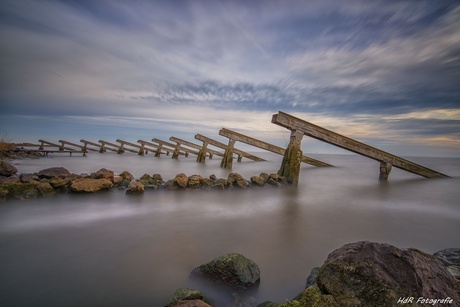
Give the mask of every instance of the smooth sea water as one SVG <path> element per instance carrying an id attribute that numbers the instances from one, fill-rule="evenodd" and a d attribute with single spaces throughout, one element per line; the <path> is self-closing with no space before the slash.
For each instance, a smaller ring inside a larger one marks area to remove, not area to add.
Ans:
<path id="1" fill-rule="evenodd" d="M 142 196 L 130 196 L 119 190 L 87 195 L 60 194 L 53 197 L 22 201 L 8 201 L 0 205 L 0 306 L 163 306 L 178 287 L 198 287 L 188 276 L 194 268 L 226 253 L 238 252 L 255 261 L 261 269 L 261 282 L 256 292 L 251 294 L 258 304 L 268 299 L 280 303 L 292 298 L 302 290 L 311 269 L 322 264 L 329 253 L 347 243 L 362 240 L 384 242 L 403 248 L 414 247 L 430 253 L 449 247 L 460 247 L 460 158 L 407 158 L 412 161 L 452 176 L 445 179 L 428 179 L 393 168 L 388 182 L 378 182 L 378 162 L 356 155 L 314 155 L 313 157 L 336 167 L 320 168 L 302 164 L 299 188 L 267 188 L 244 191 L 146 191 Z M 90 173 L 104 167 L 119 173 L 126 170 L 138 178 L 144 174 L 160 173 L 167 180 L 180 173 L 227 177 L 230 171 L 219 168 L 220 158 L 208 159 L 205 164 L 196 163 L 193 156 L 174 160 L 167 156 L 162 157 L 90 153 L 88 157 L 56 155 L 50 158 L 14 160 L 19 173 L 32 173 L 48 167 L 63 166 L 75 173 Z M 257 152 L 268 162 L 235 161 L 233 170 L 248 178 L 262 172 L 275 173 L 280 166 L 281 156 Z M 199 288 L 218 306 L 228 306 L 228 295 L 206 288 Z"/>

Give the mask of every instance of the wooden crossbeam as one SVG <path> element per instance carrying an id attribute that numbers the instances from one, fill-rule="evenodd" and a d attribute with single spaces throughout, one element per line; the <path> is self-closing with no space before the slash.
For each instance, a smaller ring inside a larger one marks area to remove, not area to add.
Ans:
<path id="1" fill-rule="evenodd" d="M 91 148 L 86 147 L 88 146 L 78 144 L 63 140 L 60 140 L 57 142 L 61 143 L 61 147 L 60 148 L 64 149 L 65 144 L 79 148 L 83 151 L 86 152 L 89 150 L 93 151 L 97 151 L 98 150 Z"/>
<path id="2" fill-rule="evenodd" d="M 39 150 L 44 150 L 44 147 L 56 147 L 60 150 L 73 150 L 75 149 L 64 147 L 61 146 L 61 145 L 44 140 L 40 139 L 39 142 L 41 143 L 39 147 Z"/>
<path id="3" fill-rule="evenodd" d="M 172 148 L 172 153 L 173 151 L 172 157 L 173 159 L 177 159 L 179 155 L 185 155 L 187 158 L 188 154 L 188 151 L 182 148 L 181 148 L 179 144 L 174 144 L 155 138 L 151 140 L 157 143 L 158 143 L 164 147 L 166 146 Z"/>
<path id="4" fill-rule="evenodd" d="M 137 142 L 141 144 L 145 149 L 153 152 L 157 152 L 158 150 L 160 148 L 160 151 L 159 153 L 162 154 L 164 154 L 164 152 L 161 152 L 161 150 L 162 149 L 166 152 L 167 156 L 168 154 L 173 151 L 166 148 L 162 148 L 159 147 L 162 147 L 157 144 L 152 143 L 144 140 L 138 140 Z M 149 146 L 153 148 L 146 147 Z"/>
<path id="5" fill-rule="evenodd" d="M 141 145 L 136 144 L 126 141 L 119 139 L 117 139 L 116 142 L 121 144 L 119 151 L 122 150 L 130 150 L 123 147 L 126 145 L 130 145 L 129 146 L 139 149 L 136 151 L 138 155 L 144 155 L 145 150 L 144 149 Z"/>
<path id="6" fill-rule="evenodd" d="M 207 137 L 200 134 L 195 134 L 195 139 L 202 141 L 219 148 L 226 150 L 228 146 L 228 145 Z M 244 157 L 254 161 L 265 161 L 264 159 L 240 150 L 235 148 L 233 148 L 233 152 L 236 154 L 240 157 Z M 242 158 L 237 159 L 240 161 L 241 159 Z"/>
<path id="7" fill-rule="evenodd" d="M 102 153 L 106 151 L 107 150 L 113 151 L 118 153 L 118 150 L 119 146 L 115 144 L 102 140 L 97 141 L 102 144 L 100 151 L 98 152 Z"/>
<path id="8" fill-rule="evenodd" d="M 269 143 L 256 139 L 234 131 L 224 128 L 219 131 L 220 135 L 237 141 L 245 143 L 249 145 L 263 149 L 280 155 L 285 155 L 285 149 Z M 304 155 L 302 157 L 302 162 L 313 165 L 318 167 L 322 167 L 331 166 L 331 165 Z"/>
<path id="9" fill-rule="evenodd" d="M 355 140 L 318 126 L 280 111 L 278 114 L 274 114 L 271 122 L 293 131 L 299 131 L 308 136 L 370 158 L 381 162 L 381 171 L 385 168 L 389 171 L 388 166 L 393 166 L 418 175 L 428 178 L 445 177 L 450 177 L 446 175 L 417 164 L 397 156 Z"/>
<path id="10" fill-rule="evenodd" d="M 170 141 L 172 141 L 178 143 L 182 145 L 187 145 L 185 146 L 191 147 L 195 149 L 201 149 L 202 146 L 199 145 L 179 138 L 174 137 L 170 137 Z M 206 148 L 206 151 L 211 154 L 214 154 L 219 156 L 223 156 L 223 153 L 216 151 L 212 149 Z"/>
<path id="11" fill-rule="evenodd" d="M 97 147 L 96 151 L 99 151 L 100 153 L 104 152 L 103 149 L 103 145 L 99 143 L 100 144 L 93 142 L 82 139 L 79 141 L 84 144 L 84 148 L 92 150 L 94 149 L 88 147 L 88 145 L 91 145 Z"/>

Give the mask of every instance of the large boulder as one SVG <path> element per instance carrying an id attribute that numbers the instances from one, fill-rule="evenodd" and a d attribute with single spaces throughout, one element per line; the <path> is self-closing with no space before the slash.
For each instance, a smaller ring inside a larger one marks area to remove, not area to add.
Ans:
<path id="1" fill-rule="evenodd" d="M 193 175 L 189 177 L 188 178 L 188 182 L 187 184 L 188 188 L 193 189 L 197 189 L 201 188 L 204 182 L 204 178 L 202 176 L 198 175 Z"/>
<path id="2" fill-rule="evenodd" d="M 38 177 L 42 178 L 46 178 L 49 179 L 55 177 L 64 177 L 71 174 L 66 168 L 62 167 L 52 167 L 40 171 L 37 173 Z"/>
<path id="3" fill-rule="evenodd" d="M 188 183 L 188 176 L 186 174 L 182 173 L 176 175 L 174 181 L 177 185 L 178 186 L 182 188 L 186 188 Z"/>
<path id="4" fill-rule="evenodd" d="M 460 248 L 447 248 L 449 249 L 444 249 L 435 253 L 434 252 L 434 256 L 440 260 L 446 267 L 451 274 L 459 281 L 460 281 Z"/>
<path id="5" fill-rule="evenodd" d="M 365 241 L 345 245 L 331 253 L 321 268 L 316 279 L 316 284 L 306 289 L 301 300 L 306 303 L 314 301 L 319 302 L 324 305 L 347 306 L 397 306 L 398 300 L 413 297 L 413 304 L 419 298 L 441 299 L 449 297 L 455 302 L 460 302 L 460 292 L 455 280 L 439 260 L 433 256 L 413 248 L 405 249 L 400 249 L 390 245 Z"/>
<path id="6" fill-rule="evenodd" d="M 165 307 L 179 307 L 177 306 L 186 307 L 211 307 L 206 302 L 206 300 L 202 292 L 198 290 L 186 288 L 181 288 L 175 291 L 175 292 L 167 304 L 165 304 Z"/>
<path id="7" fill-rule="evenodd" d="M 205 279 L 230 288 L 237 289 L 247 289 L 259 283 L 260 279 L 260 270 L 256 263 L 240 254 L 236 253 L 231 253 L 215 258 L 210 262 L 194 269 L 191 274 L 192 277 Z"/>
<path id="8" fill-rule="evenodd" d="M 73 181 L 70 187 L 71 191 L 79 193 L 81 192 L 85 193 L 91 193 L 109 189 L 112 187 L 112 181 L 105 179 L 82 178 L 81 178 Z"/>
<path id="9" fill-rule="evenodd" d="M 11 164 L 2 160 L 0 160 L 0 176 L 4 176 L 8 177 L 13 175 L 17 173 L 17 168 Z"/>

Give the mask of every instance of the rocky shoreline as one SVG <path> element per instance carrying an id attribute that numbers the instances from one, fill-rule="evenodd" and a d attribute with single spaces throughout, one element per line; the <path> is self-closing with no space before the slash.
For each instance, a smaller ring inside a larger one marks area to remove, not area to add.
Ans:
<path id="1" fill-rule="evenodd" d="M 9 199 L 18 199 L 22 200 L 40 197 L 49 197 L 59 193 L 93 193 L 114 188 L 124 190 L 126 194 L 141 194 L 148 190 L 156 191 L 160 189 L 167 190 L 230 190 L 239 189 L 243 190 L 267 187 L 280 187 L 288 184 L 285 178 L 276 174 L 262 173 L 247 180 L 238 173 L 230 173 L 227 178 L 218 178 L 214 175 L 207 177 L 196 175 L 187 176 L 184 172 L 178 174 L 173 178 L 165 181 L 160 174 L 145 174 L 137 180 L 131 173 L 124 171 L 117 175 L 111 170 L 103 168 L 91 174 L 75 174 L 62 167 L 53 167 L 34 173 L 17 174 L 17 170 L 12 164 L 0 160 L 0 201 L 5 201 Z"/>
<path id="2" fill-rule="evenodd" d="M 432 255 L 413 248 L 401 249 L 387 244 L 365 241 L 361 241 L 345 245 L 329 254 L 323 265 L 313 269 L 307 279 L 305 289 L 290 301 L 279 303 L 268 301 L 256 305 L 256 299 L 246 291 L 255 288 L 260 284 L 260 270 L 255 262 L 239 254 L 226 254 L 215 259 L 192 270 L 190 274 L 191 278 L 208 280 L 214 284 L 230 290 L 228 300 L 233 302 L 227 306 L 262 307 L 362 306 L 460 306 L 460 248 L 452 248 L 439 251 Z M 183 288 L 178 289 L 164 307 L 211 307 L 214 303 L 205 296 L 206 286 L 203 291 L 195 289 Z"/>

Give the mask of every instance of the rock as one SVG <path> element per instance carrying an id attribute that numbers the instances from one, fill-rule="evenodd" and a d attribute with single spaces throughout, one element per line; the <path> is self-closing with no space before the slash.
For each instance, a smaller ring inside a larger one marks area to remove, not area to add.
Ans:
<path id="1" fill-rule="evenodd" d="M 234 253 L 227 254 L 214 259 L 210 262 L 194 269 L 191 274 L 192 277 L 201 278 L 218 283 L 218 284 L 235 289 L 247 289 L 259 283 L 260 279 L 260 270 L 256 263 L 240 254 Z"/>
<path id="2" fill-rule="evenodd" d="M 17 173 L 17 168 L 11 164 L 2 160 L 0 160 L 0 176 L 4 176 L 8 177 L 13 175 Z"/>
<path id="3" fill-rule="evenodd" d="M 90 177 L 93 179 L 105 179 L 110 180 L 113 184 L 114 178 L 114 172 L 110 170 L 103 168 L 102 168 L 96 172 L 91 174 Z"/>
<path id="4" fill-rule="evenodd" d="M 188 178 L 188 185 L 187 183 L 188 188 L 194 189 L 198 189 L 201 188 L 203 181 L 204 183 L 204 179 L 202 176 L 198 175 L 193 175 L 189 177 Z"/>
<path id="5" fill-rule="evenodd" d="M 320 270 L 320 267 L 314 267 L 311 271 L 309 276 L 307 277 L 306 284 L 305 288 L 307 288 L 312 285 L 316 284 L 316 278 Z"/>
<path id="6" fill-rule="evenodd" d="M 41 179 L 35 174 L 25 173 L 27 174 L 21 174 L 19 177 L 21 182 L 26 183 L 38 182 Z"/>
<path id="7" fill-rule="evenodd" d="M 188 178 L 186 174 L 182 173 L 176 175 L 174 180 L 177 185 L 182 188 L 186 188 L 188 183 Z"/>
<path id="8" fill-rule="evenodd" d="M 71 174 L 66 168 L 62 167 L 51 167 L 53 168 L 49 168 L 39 171 L 37 174 L 39 178 L 45 178 L 49 179 L 55 177 L 64 177 Z"/>
<path id="9" fill-rule="evenodd" d="M 115 185 L 119 185 L 124 179 L 120 176 L 114 175 L 113 184 Z M 129 182 L 128 179 L 127 181 Z"/>
<path id="10" fill-rule="evenodd" d="M 263 177 L 259 176 L 253 176 L 250 178 L 251 184 L 252 184 L 256 186 L 259 186 L 260 187 L 265 185 L 265 179 Z"/>
<path id="11" fill-rule="evenodd" d="M 451 274 L 458 280 L 460 280 L 460 248 L 448 248 L 434 253 L 434 256 L 440 260 L 446 267 Z"/>
<path id="12" fill-rule="evenodd" d="M 3 199 L 11 197 L 17 198 L 22 200 L 34 198 L 38 197 L 39 193 L 37 189 L 38 182 L 23 183 L 19 181 L 20 180 L 16 178 L 12 178 L 9 180 L 4 180 L 0 185 L 0 189 L 2 190 L 1 194 Z M 7 192 L 5 195 L 5 190 Z"/>
<path id="13" fill-rule="evenodd" d="M 269 179 L 265 182 L 268 184 L 276 187 L 280 187 L 281 185 L 282 184 L 276 181 L 272 178 L 267 178 Z"/>
<path id="14" fill-rule="evenodd" d="M 277 307 L 280 305 L 276 303 L 271 301 L 265 301 L 257 305 L 257 307 Z"/>
<path id="15" fill-rule="evenodd" d="M 246 189 L 248 188 L 249 184 L 243 176 L 237 173 L 230 173 L 227 180 L 229 184 L 231 184 L 235 187 L 240 187 L 238 188 Z"/>
<path id="16" fill-rule="evenodd" d="M 159 187 L 161 187 L 163 184 L 163 179 L 161 175 L 159 174 L 153 174 L 152 176 L 152 180 L 155 182 L 153 183 Z"/>
<path id="17" fill-rule="evenodd" d="M 209 305 L 205 303 L 205 298 L 203 294 L 203 293 L 198 290 L 186 288 L 181 288 L 177 290 L 176 290 L 170 300 L 166 305 L 165 303 L 165 307 L 182 306 L 198 306 L 196 307 L 205 306 L 209 306 Z M 187 302 L 193 303 L 190 305 L 185 305 L 183 304 Z M 199 301 L 201 302 L 196 302 Z M 205 305 L 202 304 L 204 303 Z"/>
<path id="18" fill-rule="evenodd" d="M 209 176 L 209 180 L 210 178 L 214 183 L 217 179 L 216 175 L 213 174 Z"/>
<path id="19" fill-rule="evenodd" d="M 391 245 L 363 241 L 345 245 L 331 253 L 321 268 L 316 279 L 316 284 L 308 288 L 304 293 L 303 299 L 310 299 L 315 296 L 321 300 L 329 300 L 331 295 L 338 306 L 393 306 L 397 304 L 398 299 L 406 297 L 443 298 L 449 297 L 455 302 L 460 302 L 460 292 L 455 280 L 443 265 L 433 256 L 412 248 L 406 249 L 399 249 Z"/>
<path id="20" fill-rule="evenodd" d="M 70 179 L 68 178 L 64 178 L 54 177 L 49 180 L 49 184 L 55 189 L 58 189 L 62 188 L 70 183 Z"/>
<path id="21" fill-rule="evenodd" d="M 170 307 L 213 307 L 201 300 L 189 300 L 183 301 L 179 301 Z"/>
<path id="22" fill-rule="evenodd" d="M 262 177 L 266 183 L 267 179 L 268 181 L 269 175 L 270 174 L 265 173 L 260 173 L 259 177 Z"/>
<path id="23" fill-rule="evenodd" d="M 126 194 L 140 194 L 144 193 L 144 185 L 139 181 L 135 180 L 131 180 L 126 191 Z"/>
<path id="24" fill-rule="evenodd" d="M 55 195 L 57 192 L 58 191 L 54 190 L 50 183 L 46 182 L 41 182 L 37 185 L 37 189 L 41 196 L 48 197 Z"/>
<path id="25" fill-rule="evenodd" d="M 172 180 L 168 180 L 164 185 L 164 188 L 168 190 L 175 190 L 179 189 L 179 187 L 174 179 L 170 179 Z"/>
<path id="26" fill-rule="evenodd" d="M 135 178 L 134 177 L 131 173 L 127 171 L 124 171 L 119 175 L 122 179 L 126 180 L 131 181 Z"/>
<path id="27" fill-rule="evenodd" d="M 84 192 L 89 193 L 98 192 L 98 191 L 110 189 L 112 185 L 112 181 L 102 178 L 103 179 L 83 178 L 73 180 L 70 187 L 71 191 L 76 192 Z"/>
<path id="28" fill-rule="evenodd" d="M 214 181 L 212 179 L 208 178 L 203 178 L 202 187 L 202 189 L 208 190 L 211 189 L 214 183 Z"/>

